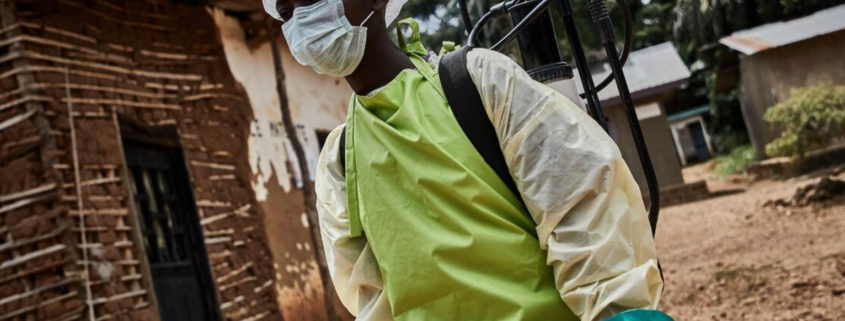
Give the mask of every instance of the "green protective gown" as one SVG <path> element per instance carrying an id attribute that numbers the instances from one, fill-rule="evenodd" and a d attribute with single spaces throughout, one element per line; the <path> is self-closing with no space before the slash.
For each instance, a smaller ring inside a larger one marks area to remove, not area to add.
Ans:
<path id="1" fill-rule="evenodd" d="M 540 249 L 534 223 L 524 207 L 473 147 L 454 118 L 435 70 L 420 57 L 427 52 L 419 41 L 418 27 L 413 20 L 402 20 L 399 25 L 410 25 L 413 34 L 408 44 L 400 37 L 400 47 L 413 60 L 416 70 L 405 70 L 383 88 L 370 96 L 352 96 L 346 130 L 346 179 L 352 236 L 365 234 L 376 258 L 394 317 L 401 320 L 578 320 L 562 301 L 555 285 L 552 268 L 546 264 L 546 252 Z"/>

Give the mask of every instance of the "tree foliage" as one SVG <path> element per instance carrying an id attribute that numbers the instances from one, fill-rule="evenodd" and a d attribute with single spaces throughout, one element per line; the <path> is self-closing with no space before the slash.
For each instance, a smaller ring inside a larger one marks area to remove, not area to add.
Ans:
<path id="1" fill-rule="evenodd" d="M 424 33 L 423 41 L 427 48 L 437 52 L 443 41 L 451 41 L 462 44 L 466 42 L 467 35 L 461 18 L 457 0 L 438 1 L 426 0 L 410 0 L 404 12 L 421 22 L 421 32 Z M 628 5 L 634 15 L 634 30 L 639 32 L 640 37 L 635 37 L 635 45 L 638 49 L 668 41 L 667 36 L 671 36 L 671 24 L 667 22 L 671 11 L 671 1 L 665 1 L 661 10 L 651 9 L 644 18 L 648 23 L 648 28 L 639 28 L 645 25 L 639 14 L 645 6 L 638 0 L 628 0 Z M 583 45 L 590 61 L 595 62 L 602 60 L 604 52 L 597 34 L 594 29 L 585 1 L 572 1 L 575 21 Z M 491 22 L 482 33 L 481 43 L 485 46 L 490 46 L 510 31 L 513 26 L 512 22 L 507 16 Z M 552 10 L 559 47 L 564 60 L 573 63 L 573 59 L 567 37 L 555 11 Z M 491 7 L 503 0 L 467 0 L 471 17 L 474 24 Z M 620 46 L 624 38 L 623 11 L 616 5 L 615 1 L 610 1 L 608 7 Z M 503 51 L 519 61 L 518 50 L 515 42 Z M 652 3 L 661 3 L 656 0 Z"/>
<path id="2" fill-rule="evenodd" d="M 643 7 L 638 20 L 635 24 L 635 47 L 639 48 L 643 48 L 656 45 L 664 42 L 672 40 L 672 34 L 674 11 L 674 5 L 673 1 L 659 2 L 653 0 L 650 4 Z"/>
<path id="3" fill-rule="evenodd" d="M 726 153 L 735 147 L 747 143 L 748 139 L 739 109 L 736 93 L 718 94 L 713 91 L 712 83 L 718 62 L 718 40 L 735 32 L 768 23 L 797 18 L 826 8 L 845 3 L 845 0 L 626 0 L 634 19 L 634 50 L 672 41 L 683 59 L 694 72 L 687 86 L 679 91 L 677 105 L 687 107 L 710 103 L 712 110 L 709 128 L 718 152 Z M 421 23 L 424 35 L 423 40 L 428 48 L 437 51 L 443 41 L 466 43 L 465 27 L 462 22 L 457 0 L 410 0 L 404 13 L 418 19 Z M 595 32 L 585 0 L 570 0 L 573 6 L 575 22 L 590 63 L 595 64 L 603 62 L 606 58 L 598 36 Z M 492 23 L 483 33 L 482 44 L 489 46 L 508 32 L 513 25 L 510 19 L 502 18 Z M 608 7 L 620 47 L 624 38 L 623 13 L 615 1 L 608 1 Z M 557 16 L 552 10 L 562 56 L 566 62 L 574 63 L 567 37 Z M 494 5 L 505 0 L 467 0 L 473 21 L 477 21 L 481 15 Z M 502 51 L 520 62 L 518 50 L 515 43 Z"/>
<path id="4" fill-rule="evenodd" d="M 720 38 L 728 36 L 734 32 L 754 27 L 763 24 L 800 17 L 826 8 L 845 3 L 845 0 L 675 0 L 675 15 L 673 35 L 676 41 L 683 45 L 678 47 L 687 47 L 691 49 L 683 57 L 689 61 L 697 59 L 695 49 L 705 45 L 717 42 Z"/>
<path id="5" fill-rule="evenodd" d="M 687 63 L 691 65 L 704 58 L 707 67 L 712 67 L 715 57 L 699 57 L 701 49 L 736 31 L 747 29 L 766 23 L 799 17 L 829 7 L 845 3 L 845 0 L 634 0 L 625 0 L 634 18 L 634 50 L 672 40 Z M 464 44 L 467 35 L 461 19 L 457 0 L 411 0 L 406 6 L 405 13 L 416 18 L 423 24 L 424 41 L 428 48 L 436 51 L 444 40 Z M 570 0 L 573 6 L 575 21 L 583 44 L 591 62 L 600 62 L 604 56 L 600 41 L 594 29 L 585 1 Z M 514 26 L 509 18 L 495 20 L 485 31 L 482 43 L 489 45 L 506 34 Z M 608 7 L 620 45 L 624 37 L 623 13 L 615 1 L 608 1 Z M 467 0 L 470 13 L 474 22 L 491 7 L 504 0 Z M 567 37 L 555 13 L 555 24 L 562 55 L 566 61 L 572 62 Z M 515 53 L 517 48 L 509 48 L 506 52 Z"/>
<path id="6" fill-rule="evenodd" d="M 794 90 L 790 98 L 767 111 L 764 118 L 768 123 L 783 128 L 781 136 L 766 146 L 767 153 L 771 156 L 785 156 L 803 158 L 807 152 L 823 148 L 836 139 L 845 138 L 845 85 L 836 86 L 829 83 L 822 83 L 817 85 Z"/>
<path id="7" fill-rule="evenodd" d="M 714 43 L 719 39 L 737 31 L 776 21 L 795 18 L 837 5 L 845 3 L 844 0 L 632 0 L 625 1 L 634 16 L 635 48 L 642 48 L 668 41 L 674 41 L 679 48 L 686 48 L 693 56 L 689 63 L 694 62 L 694 53 L 702 46 Z M 462 44 L 467 38 L 461 18 L 457 0 L 411 0 L 406 6 L 405 13 L 416 18 L 422 22 L 427 45 L 435 49 L 444 41 L 453 41 Z M 572 1 L 576 21 L 582 41 L 587 49 L 598 52 L 600 41 L 593 29 L 585 1 Z M 477 21 L 489 8 L 504 0 L 467 0 L 468 5 L 473 21 Z M 497 39 L 509 30 L 512 24 L 507 17 L 494 22 L 487 35 L 488 40 Z M 623 15 L 615 1 L 609 1 L 608 5 L 617 35 L 621 39 L 623 35 Z M 566 35 L 556 21 L 557 29 L 564 55 L 568 57 Z"/>
<path id="8" fill-rule="evenodd" d="M 716 154 L 725 155 L 737 148 L 750 143 L 744 119 L 741 113 L 741 107 L 737 95 L 737 91 L 735 90 L 722 94 L 716 94 L 711 97 L 711 111 L 707 122 L 712 141 Z"/>

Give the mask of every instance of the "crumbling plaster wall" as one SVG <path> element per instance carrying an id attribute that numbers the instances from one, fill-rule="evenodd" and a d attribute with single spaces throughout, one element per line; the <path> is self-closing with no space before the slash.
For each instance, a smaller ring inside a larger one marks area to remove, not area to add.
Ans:
<path id="1" fill-rule="evenodd" d="M 319 271 L 304 209 L 302 192 L 298 187 L 302 184 L 295 154 L 292 149 L 281 119 L 280 102 L 276 86 L 276 78 L 270 42 L 265 41 L 254 45 L 247 40 L 242 23 L 218 9 L 211 12 L 219 29 L 229 65 L 234 76 L 247 92 L 253 111 L 254 118 L 250 127 L 249 156 L 253 176 L 251 181 L 257 200 L 265 213 L 264 224 L 274 261 L 279 304 L 287 320 L 326 320 L 325 307 Z M 303 142 L 311 176 L 313 180 L 319 149 L 316 131 L 330 131 L 345 121 L 346 109 L 351 92 L 347 84 L 339 79 L 316 75 L 310 68 L 297 64 L 282 42 L 280 47 L 283 66 L 286 76 L 286 87 L 293 121 Z"/>

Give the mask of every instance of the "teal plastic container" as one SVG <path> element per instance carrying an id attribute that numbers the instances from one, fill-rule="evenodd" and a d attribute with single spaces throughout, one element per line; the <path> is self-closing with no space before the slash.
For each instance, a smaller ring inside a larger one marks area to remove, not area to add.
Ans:
<path id="1" fill-rule="evenodd" d="M 664 313 L 660 311 L 654 310 L 631 310 L 615 316 L 605 321 L 675 321 L 671 317 Z"/>

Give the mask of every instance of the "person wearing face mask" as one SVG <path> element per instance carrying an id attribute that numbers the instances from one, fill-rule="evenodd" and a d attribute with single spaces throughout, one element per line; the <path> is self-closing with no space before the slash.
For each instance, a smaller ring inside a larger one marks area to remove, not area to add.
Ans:
<path id="1" fill-rule="evenodd" d="M 500 177 L 473 146 L 455 117 L 437 73 L 441 57 L 428 51 L 421 43 L 417 22 L 408 18 L 397 24 L 412 31 L 408 40 L 398 31 L 398 47 L 392 43 L 388 29 L 405 0 L 264 0 L 266 12 L 283 23 L 283 33 L 295 60 L 321 74 L 345 78 L 354 92 L 350 100 L 347 123 L 330 133 L 319 158 L 316 181 L 320 227 L 332 281 L 345 307 L 360 320 L 585 320 L 669 320 L 655 313 L 663 287 L 651 232 L 640 190 L 615 144 L 593 119 L 566 97 L 534 81 L 510 58 L 490 50 L 474 49 L 466 54 L 466 68 L 483 104 L 489 124 L 493 125 L 510 177 Z M 648 316 L 637 319 L 631 312 Z"/>

